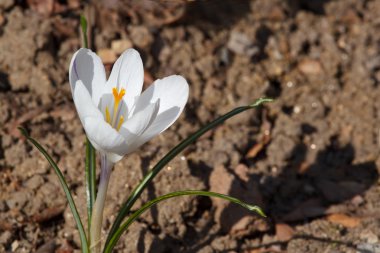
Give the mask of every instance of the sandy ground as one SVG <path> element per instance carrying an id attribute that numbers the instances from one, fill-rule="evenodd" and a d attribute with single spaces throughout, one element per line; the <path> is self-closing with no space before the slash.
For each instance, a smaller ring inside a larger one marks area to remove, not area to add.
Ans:
<path id="1" fill-rule="evenodd" d="M 74 107 L 68 82 L 68 66 L 73 53 L 80 47 L 79 16 L 84 9 L 90 17 L 91 48 L 100 54 L 109 72 L 117 56 L 126 48 L 135 47 L 142 56 L 145 68 L 145 87 L 158 78 L 173 74 L 182 74 L 190 83 L 190 99 L 183 115 L 170 129 L 118 163 L 113 171 L 107 202 L 104 232 L 108 230 L 117 210 L 149 168 L 181 140 L 204 124 L 238 106 L 247 104 L 262 96 L 275 97 L 275 102 L 237 116 L 206 135 L 176 158 L 162 171 L 143 195 L 136 208 L 148 200 L 171 191 L 185 189 L 211 190 L 231 195 L 261 206 L 270 217 L 265 221 L 236 206 L 207 198 L 182 198 L 168 201 L 155 207 L 136 222 L 118 244 L 116 252 L 188 253 L 235 252 L 251 253 L 272 252 L 308 253 L 323 252 L 380 252 L 380 189 L 379 185 L 380 83 L 380 0 L 291 0 L 220 1 L 216 0 L 185 2 L 123 1 L 104 1 L 83 5 L 78 0 L 56 1 L 52 0 L 32 1 L 0 0 L 0 252 L 17 252 L 60 253 L 79 252 L 79 238 L 67 203 L 56 176 L 42 156 L 18 133 L 17 126 L 22 125 L 49 150 L 64 173 L 83 217 L 86 212 L 84 188 L 84 133 Z"/>

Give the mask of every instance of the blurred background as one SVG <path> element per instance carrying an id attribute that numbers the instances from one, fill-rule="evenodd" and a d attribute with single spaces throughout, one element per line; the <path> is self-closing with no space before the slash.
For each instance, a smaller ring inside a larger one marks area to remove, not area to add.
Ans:
<path id="1" fill-rule="evenodd" d="M 199 253 L 228 252 L 258 253 L 265 252 L 379 252 L 380 220 L 379 153 L 380 127 L 380 0 L 261 0 L 129 1 L 115 0 L 91 1 L 69 0 L 0 0 L 0 252 L 79 253 L 79 236 L 56 175 L 41 155 L 18 134 L 17 126 L 22 125 L 47 148 L 63 171 L 72 190 L 83 218 L 86 213 L 84 182 L 84 144 L 85 136 L 73 105 L 68 79 L 69 62 L 74 52 L 81 47 L 79 17 L 83 12 L 89 21 L 90 47 L 100 55 L 108 72 L 119 55 L 127 48 L 134 47 L 140 52 L 145 64 L 145 88 L 156 79 L 173 74 L 183 75 L 190 83 L 190 99 L 183 115 L 170 129 L 118 163 L 112 175 L 105 211 L 105 233 L 109 228 L 120 205 L 150 167 L 179 142 L 201 126 L 234 108 L 264 96 L 275 98 L 275 102 L 237 116 L 204 136 L 168 165 L 145 192 L 135 208 L 150 199 L 175 190 L 194 189 L 209 190 L 232 195 L 252 204 L 260 205 L 270 217 L 265 221 L 234 205 L 208 198 L 181 198 L 160 204 L 140 218 L 118 244 L 116 252 L 145 252 L 150 253 L 193 252 Z"/>

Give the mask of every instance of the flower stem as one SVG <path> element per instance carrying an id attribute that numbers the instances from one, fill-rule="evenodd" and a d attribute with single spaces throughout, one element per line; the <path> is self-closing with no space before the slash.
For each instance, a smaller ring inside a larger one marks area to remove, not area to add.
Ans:
<path id="1" fill-rule="evenodd" d="M 102 154 L 101 157 L 101 172 L 97 195 L 96 200 L 94 205 L 91 219 L 90 240 L 90 249 L 91 253 L 99 253 L 101 249 L 101 232 L 104 206 L 106 197 L 109 180 L 113 165 L 114 164 L 108 161 L 106 155 Z"/>

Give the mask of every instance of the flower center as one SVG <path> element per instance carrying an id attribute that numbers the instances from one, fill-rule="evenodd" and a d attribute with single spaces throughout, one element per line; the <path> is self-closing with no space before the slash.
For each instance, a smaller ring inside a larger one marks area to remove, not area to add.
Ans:
<path id="1" fill-rule="evenodd" d="M 123 88 L 122 87 L 120 91 L 117 90 L 117 88 L 113 88 L 112 91 L 114 99 L 114 103 L 113 110 L 112 119 L 108 108 L 108 106 L 107 105 L 105 110 L 106 116 L 106 122 L 110 124 L 112 127 L 117 129 L 118 132 L 120 128 L 124 121 L 124 118 L 122 114 L 119 118 L 118 116 L 120 109 L 120 103 L 122 99 L 125 94 L 125 89 Z"/>

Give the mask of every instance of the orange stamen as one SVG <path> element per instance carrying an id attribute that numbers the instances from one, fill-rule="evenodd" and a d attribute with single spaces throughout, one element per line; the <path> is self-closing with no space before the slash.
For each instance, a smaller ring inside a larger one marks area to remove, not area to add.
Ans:
<path id="1" fill-rule="evenodd" d="M 122 116 L 121 115 L 118 123 L 117 130 L 118 131 L 119 131 L 121 127 L 121 125 L 122 125 L 124 121 L 124 117 Z"/>
<path id="2" fill-rule="evenodd" d="M 116 87 L 112 89 L 113 95 L 115 100 L 115 104 L 118 104 L 121 100 L 122 98 L 125 94 L 125 89 L 123 88 L 122 87 L 120 91 L 118 91 Z"/>
<path id="3" fill-rule="evenodd" d="M 111 122 L 110 113 L 107 105 L 105 110 L 106 114 L 106 122 L 110 124 Z"/>
<path id="4" fill-rule="evenodd" d="M 114 95 L 114 100 L 115 100 L 113 113 L 112 126 L 115 127 L 117 114 L 119 108 L 119 104 L 122 98 L 125 94 L 125 90 L 123 87 L 119 92 L 116 87 L 112 89 L 113 97 Z"/>

